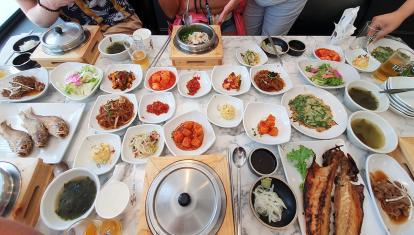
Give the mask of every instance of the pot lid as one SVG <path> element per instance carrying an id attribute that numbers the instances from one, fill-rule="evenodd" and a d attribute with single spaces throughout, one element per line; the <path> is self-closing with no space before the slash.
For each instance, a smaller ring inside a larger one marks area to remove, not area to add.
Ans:
<path id="1" fill-rule="evenodd" d="M 81 25 L 73 22 L 67 22 L 62 24 L 55 26 L 51 28 L 42 35 L 41 39 L 42 45 L 48 49 L 52 50 L 56 50 L 60 49 L 60 50 L 64 51 L 75 48 L 85 41 L 85 33 Z"/>
<path id="2" fill-rule="evenodd" d="M 6 216 L 9 212 L 11 208 L 14 204 L 18 196 L 20 190 L 21 182 L 20 172 L 17 167 L 12 164 L 8 162 L 0 161 L 0 216 Z"/>
<path id="3" fill-rule="evenodd" d="M 222 184 L 216 173 L 208 166 L 201 162 L 190 160 L 183 160 L 174 163 L 163 169 L 153 181 L 148 191 L 146 203 L 146 212 L 148 224 L 154 234 L 180 234 L 184 235 L 201 234 L 215 234 L 220 227 L 224 217 L 226 205 L 225 192 Z"/>

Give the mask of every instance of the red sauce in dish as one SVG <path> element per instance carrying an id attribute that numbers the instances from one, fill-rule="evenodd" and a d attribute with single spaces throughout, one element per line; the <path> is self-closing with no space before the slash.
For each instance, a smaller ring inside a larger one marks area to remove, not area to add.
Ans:
<path id="1" fill-rule="evenodd" d="M 338 63 L 341 59 L 340 55 L 336 52 L 336 51 L 325 48 L 320 48 L 315 50 L 315 53 L 320 59 L 325 60 L 338 61 Z"/>
<path id="2" fill-rule="evenodd" d="M 172 136 L 174 142 L 179 149 L 189 151 L 198 149 L 201 146 L 203 142 L 204 134 L 203 127 L 199 123 L 192 121 L 187 121 L 182 123 L 173 131 Z"/>
<path id="3" fill-rule="evenodd" d="M 162 70 L 156 72 L 151 75 L 148 82 L 151 89 L 158 91 L 160 91 L 165 90 L 170 88 L 175 84 L 176 78 L 174 73 L 170 71 L 166 70 Z"/>
<path id="4" fill-rule="evenodd" d="M 198 91 L 201 87 L 199 80 L 200 80 L 200 76 L 198 75 L 194 75 L 192 79 L 187 82 L 186 86 L 188 90 L 188 95 L 194 96 Z"/>
<path id="5" fill-rule="evenodd" d="M 151 104 L 147 105 L 146 110 L 147 108 L 147 112 L 152 113 L 158 116 L 164 113 L 167 113 L 169 109 L 169 105 L 161 102 L 160 101 L 156 101 Z"/>

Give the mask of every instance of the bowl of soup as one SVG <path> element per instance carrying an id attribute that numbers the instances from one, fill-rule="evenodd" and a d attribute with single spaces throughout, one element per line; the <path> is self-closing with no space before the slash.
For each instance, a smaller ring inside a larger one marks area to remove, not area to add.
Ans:
<path id="1" fill-rule="evenodd" d="M 133 40 L 129 35 L 123 34 L 114 34 L 106 36 L 100 43 L 99 42 L 98 49 L 102 56 L 103 56 L 112 60 L 120 61 L 129 59 L 129 54 L 127 50 L 132 45 L 133 41 Z"/>
<path id="2" fill-rule="evenodd" d="M 362 149 L 377 153 L 388 153 L 393 151 L 397 147 L 398 143 L 398 139 L 397 135 L 395 131 L 388 121 L 377 114 L 373 112 L 369 111 L 358 111 L 350 115 L 347 126 L 347 136 L 350 141 L 356 146 Z"/>
<path id="3" fill-rule="evenodd" d="M 353 112 L 361 110 L 366 111 L 372 111 L 377 113 L 386 111 L 389 107 L 390 103 L 388 96 L 385 94 L 378 93 L 381 89 L 375 84 L 371 82 L 363 80 L 356 80 L 347 84 L 344 91 L 344 103 L 349 110 Z"/>

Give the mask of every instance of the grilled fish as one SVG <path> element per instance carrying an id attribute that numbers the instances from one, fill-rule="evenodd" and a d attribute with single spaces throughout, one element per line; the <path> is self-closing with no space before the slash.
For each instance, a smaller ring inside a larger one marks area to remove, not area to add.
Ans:
<path id="1" fill-rule="evenodd" d="M 306 235 L 328 235 L 330 228 L 331 200 L 331 195 L 334 185 L 334 181 L 337 171 L 339 163 L 339 159 L 331 156 L 331 152 L 336 148 L 329 150 L 323 155 L 323 166 L 320 166 L 314 159 L 309 169 L 308 169 L 304 184 L 304 205 L 306 229 Z"/>
<path id="2" fill-rule="evenodd" d="M 23 127 L 27 130 L 29 134 L 32 138 L 35 144 L 35 146 L 40 147 L 44 147 L 47 145 L 49 138 L 49 134 L 47 128 L 38 119 L 32 118 L 27 117 L 27 116 L 24 112 L 20 112 L 19 115 L 23 122 Z"/>
<path id="3" fill-rule="evenodd" d="M 18 130 L 14 129 L 5 121 L 3 121 L 0 125 L 0 135 L 2 135 L 7 141 L 12 151 L 20 156 L 27 156 L 32 152 L 33 148 L 33 141 L 30 136 L 30 135 L 23 131 Z"/>
<path id="4" fill-rule="evenodd" d="M 364 193 L 364 184 L 356 185 L 357 179 L 358 181 L 357 175 L 359 171 L 352 157 L 348 154 L 347 156 L 342 158 L 340 164 L 340 172 L 337 177 L 335 185 L 334 202 L 335 226 L 335 235 L 356 235 L 360 234 L 364 215 L 363 209 Z"/>
<path id="5" fill-rule="evenodd" d="M 56 116 L 46 116 L 38 115 L 34 114 L 32 109 L 30 107 L 29 109 L 25 111 L 26 117 L 39 120 L 47 129 L 49 133 L 50 134 L 56 137 L 64 138 L 65 137 L 69 134 L 69 127 L 67 123 L 61 118 Z"/>

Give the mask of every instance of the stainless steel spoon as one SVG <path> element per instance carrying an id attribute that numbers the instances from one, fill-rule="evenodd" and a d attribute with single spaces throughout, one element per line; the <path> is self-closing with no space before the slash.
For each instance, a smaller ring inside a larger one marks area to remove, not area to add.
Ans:
<path id="1" fill-rule="evenodd" d="M 405 92 L 414 91 L 414 88 L 403 88 L 399 89 L 388 89 L 380 91 L 379 92 L 379 93 L 394 94 L 401 93 Z"/>
<path id="2" fill-rule="evenodd" d="M 237 208 L 236 219 L 237 233 L 235 234 L 241 235 L 241 226 L 242 222 L 241 213 L 241 173 L 240 171 L 244 164 L 245 164 L 247 157 L 245 149 L 242 147 L 237 147 L 233 150 L 233 154 L 232 158 L 233 162 L 237 168 Z"/>
<path id="3" fill-rule="evenodd" d="M 192 22 L 190 21 L 192 21 L 190 16 L 189 13 L 189 0 L 187 0 L 186 11 L 183 16 L 184 24 L 185 25 L 187 26 L 191 24 Z"/>

